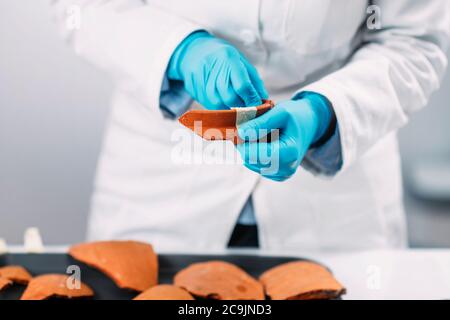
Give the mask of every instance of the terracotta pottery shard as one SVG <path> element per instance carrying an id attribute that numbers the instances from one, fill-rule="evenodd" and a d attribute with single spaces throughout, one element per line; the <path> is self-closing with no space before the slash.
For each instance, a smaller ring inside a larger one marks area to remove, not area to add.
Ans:
<path id="1" fill-rule="evenodd" d="M 3 278 L 10 280 L 15 283 L 25 285 L 29 283 L 29 282 L 32 278 L 31 274 L 24 268 L 20 266 L 8 266 L 4 267 L 0 267 L 0 277 Z"/>
<path id="2" fill-rule="evenodd" d="M 10 279 L 2 278 L 0 276 L 0 292 L 5 289 L 11 285 L 12 285 L 12 281 L 8 280 Z"/>
<path id="3" fill-rule="evenodd" d="M 325 267 L 315 263 L 303 261 L 297 261 L 284 264 L 273 268 L 267 271 L 260 276 L 260 281 L 264 286 L 266 294 L 273 300 L 304 300 L 327 299 L 334 299 L 338 298 L 345 293 L 345 289 L 333 276 Z"/>
<path id="4" fill-rule="evenodd" d="M 128 289 L 141 292 L 157 284 L 158 278 L 158 264 L 157 257 L 151 245 L 145 243 L 133 241 L 103 241 L 99 242 L 86 243 L 73 246 L 70 248 L 69 253 L 72 257 L 88 265 L 98 269 L 108 276 L 121 288 Z"/>
<path id="5" fill-rule="evenodd" d="M 193 264 L 177 273 L 174 279 L 174 284 L 186 289 L 195 296 L 220 300 L 262 300 L 265 298 L 262 285 L 243 270 L 236 266 L 230 263 L 219 261 L 210 261 L 212 262 L 197 263 Z"/>
<path id="6" fill-rule="evenodd" d="M 159 285 L 151 288 L 142 293 L 132 300 L 194 300 L 191 294 L 179 287 L 172 285 Z"/>
<path id="7" fill-rule="evenodd" d="M 235 108 L 228 110 L 219 110 L 215 111 L 207 110 L 191 110 L 182 115 L 179 119 L 179 122 L 196 133 L 197 134 L 207 140 L 229 140 L 234 142 L 235 144 L 242 143 L 242 141 L 237 134 L 237 128 L 240 124 L 258 117 L 273 108 L 274 104 L 271 100 L 265 100 L 263 105 L 255 107 Z"/>
<path id="8" fill-rule="evenodd" d="M 79 286 L 70 287 L 69 284 L 73 284 L 71 279 L 67 275 L 53 274 L 49 274 L 36 277 L 31 280 L 21 298 L 21 300 L 44 300 L 52 298 L 65 298 L 67 299 L 92 297 L 94 294 L 91 288 L 83 283 L 79 283 Z"/>

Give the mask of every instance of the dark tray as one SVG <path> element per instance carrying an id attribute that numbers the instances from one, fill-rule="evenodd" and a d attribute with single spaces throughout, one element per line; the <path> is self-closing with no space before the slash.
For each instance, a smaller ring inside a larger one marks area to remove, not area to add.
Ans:
<path id="1" fill-rule="evenodd" d="M 129 300 L 136 296 L 136 292 L 120 289 L 106 276 L 102 273 L 85 265 L 66 254 L 9 254 L 0 257 L 0 266 L 11 265 L 19 265 L 24 267 L 34 276 L 51 273 L 66 274 L 67 267 L 71 265 L 78 265 L 81 270 L 81 281 L 87 284 L 94 290 L 95 294 L 94 299 L 99 300 Z M 174 275 L 182 269 L 193 263 L 214 260 L 220 260 L 229 262 L 239 266 L 255 277 L 257 277 L 269 268 L 291 261 L 305 260 L 307 259 L 279 257 L 267 257 L 247 255 L 190 255 L 158 254 L 159 264 L 159 283 L 172 283 Z M 15 285 L 0 293 L 0 300 L 14 300 L 19 299 L 25 288 L 24 286 Z"/>

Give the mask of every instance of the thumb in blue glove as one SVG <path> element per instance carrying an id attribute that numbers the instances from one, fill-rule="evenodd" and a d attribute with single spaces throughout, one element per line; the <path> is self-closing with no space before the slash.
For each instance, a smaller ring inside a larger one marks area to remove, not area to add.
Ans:
<path id="1" fill-rule="evenodd" d="M 191 34 L 178 46 L 172 56 L 167 70 L 169 79 L 183 81 L 185 89 L 190 95 L 207 109 L 227 109 L 232 107 L 255 106 L 260 105 L 268 96 L 263 83 L 256 70 L 239 51 L 225 41 L 202 31 Z"/>
<path id="2" fill-rule="evenodd" d="M 298 100 L 287 101 L 277 104 L 272 110 L 257 118 L 241 125 L 238 129 L 239 137 L 246 142 L 237 146 L 246 167 L 253 171 L 258 173 L 267 178 L 277 181 L 283 181 L 293 176 L 310 147 L 321 139 L 329 128 L 333 114 L 331 105 L 326 98 L 318 94 L 310 92 L 303 92 Z M 271 142 L 257 141 L 272 132 Z"/>

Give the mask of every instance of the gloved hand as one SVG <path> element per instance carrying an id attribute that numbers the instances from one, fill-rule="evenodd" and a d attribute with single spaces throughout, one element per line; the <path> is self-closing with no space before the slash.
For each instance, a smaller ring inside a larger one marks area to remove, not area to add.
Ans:
<path id="1" fill-rule="evenodd" d="M 256 106 L 261 104 L 263 99 L 267 99 L 268 95 L 256 70 L 237 49 L 230 44 L 205 32 L 196 32 L 187 37 L 177 48 L 171 58 L 168 68 L 168 78 L 172 80 L 179 80 L 184 82 L 185 89 L 190 95 L 207 109 L 227 109 L 231 107 Z"/>
<path id="2" fill-rule="evenodd" d="M 316 93 L 306 92 L 301 94 L 300 99 L 283 102 L 276 105 L 272 110 L 257 118 L 240 125 L 237 132 L 244 143 L 237 146 L 246 167 L 258 173 L 267 178 L 277 181 L 283 181 L 291 177 L 296 171 L 310 147 L 321 139 L 328 130 L 334 113 L 330 104 L 326 98 Z M 272 142 L 257 141 L 265 136 L 272 131 Z"/>

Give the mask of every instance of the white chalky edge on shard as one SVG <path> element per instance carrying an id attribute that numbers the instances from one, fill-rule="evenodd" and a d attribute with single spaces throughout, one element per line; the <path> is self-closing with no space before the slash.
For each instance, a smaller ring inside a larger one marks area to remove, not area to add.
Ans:
<path id="1" fill-rule="evenodd" d="M 24 246 L 27 253 L 42 253 L 44 252 L 44 248 L 41 236 L 38 228 L 33 227 L 27 229 L 24 234 Z"/>
<path id="2" fill-rule="evenodd" d="M 251 120 L 255 118 L 257 114 L 257 108 L 255 107 L 246 107 L 242 108 L 234 108 L 232 109 L 236 110 L 236 127 L 237 127 L 241 124 Z"/>
<path id="3" fill-rule="evenodd" d="M 0 239 L 0 255 L 2 255 L 8 253 L 8 248 L 5 240 L 1 238 Z"/>

